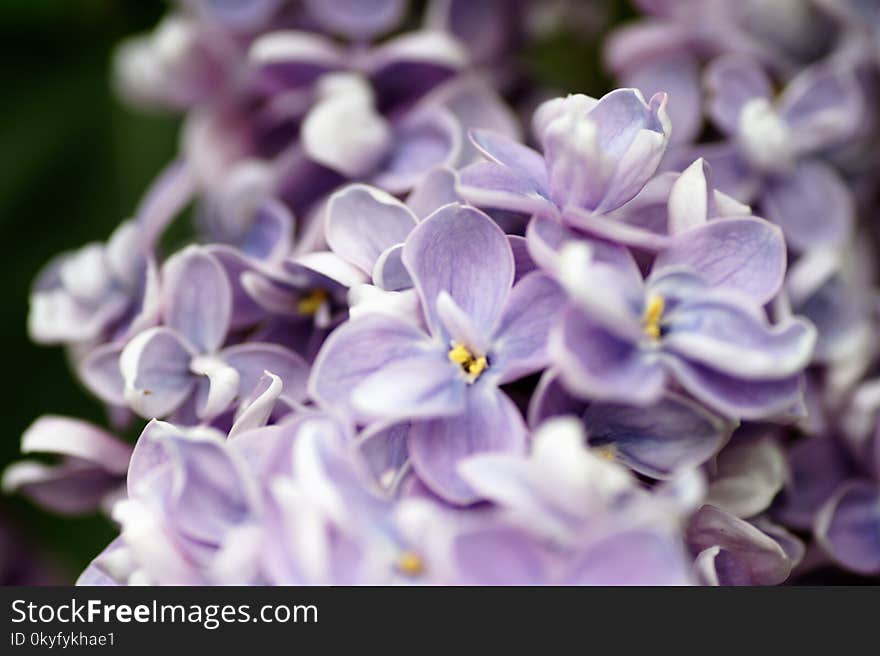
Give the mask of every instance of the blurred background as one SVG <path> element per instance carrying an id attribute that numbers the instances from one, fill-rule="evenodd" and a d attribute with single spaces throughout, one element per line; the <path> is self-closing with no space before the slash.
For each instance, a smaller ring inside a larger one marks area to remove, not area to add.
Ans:
<path id="1" fill-rule="evenodd" d="M 56 253 L 96 240 L 105 240 L 116 225 L 129 216 L 150 180 L 176 151 L 177 121 L 172 117 L 138 113 L 121 105 L 113 96 L 109 76 L 112 48 L 123 36 L 149 29 L 167 7 L 158 0 L 1 0 L 0 5 L 0 77 L 3 89 L 0 105 L 0 242 L 9 249 L 0 281 L 3 304 L 2 341 L 7 378 L 2 386 L 4 424 L 0 441 L 0 469 L 18 457 L 20 435 L 37 416 L 47 413 L 67 414 L 105 424 L 104 411 L 74 380 L 68 370 L 63 349 L 40 347 L 29 342 L 25 324 L 30 284 L 41 267 Z M 69 583 L 114 535 L 113 526 L 103 517 L 63 518 L 44 512 L 20 497 L 0 496 L 0 583 L 14 583 L 29 576 L 31 571 L 14 560 L 34 556 L 51 564 L 50 580 Z M 20 555 L 11 545 L 26 545 Z"/>

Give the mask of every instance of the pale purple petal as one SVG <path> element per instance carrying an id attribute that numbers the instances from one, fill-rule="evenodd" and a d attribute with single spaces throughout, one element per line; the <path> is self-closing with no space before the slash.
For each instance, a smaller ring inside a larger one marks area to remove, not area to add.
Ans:
<path id="1" fill-rule="evenodd" d="M 712 560 L 712 569 L 719 585 L 776 585 L 783 582 L 791 573 L 792 563 L 786 553 L 777 542 L 750 524 L 707 504 L 696 514 L 687 530 L 687 540 L 693 550 L 699 552 L 716 547 L 720 548 Z"/>
<path id="2" fill-rule="evenodd" d="M 703 364 L 720 372 L 750 380 L 787 377 L 802 371 L 809 362 L 816 339 L 815 328 L 803 319 L 792 317 L 772 326 L 760 315 L 725 300 L 707 297 L 682 304 L 664 317 L 664 335 L 662 339 L 664 350 L 673 352 L 695 363 Z"/>
<path id="3" fill-rule="evenodd" d="M 460 344 L 468 348 L 471 352 L 483 354 L 487 354 L 490 346 L 490 336 L 478 328 L 470 317 L 458 305 L 448 292 L 442 290 L 437 299 L 436 308 L 439 321 L 450 341 Z"/>
<path id="4" fill-rule="evenodd" d="M 460 173 L 456 191 L 463 198 L 476 206 L 508 210 L 527 214 L 554 215 L 556 210 L 552 202 L 522 173 L 493 162 L 478 162 L 465 167 Z"/>
<path id="5" fill-rule="evenodd" d="M 715 60 L 706 68 L 705 83 L 710 96 L 709 112 L 716 125 L 727 134 L 731 135 L 737 132 L 741 113 L 745 105 L 750 101 L 757 98 L 770 99 L 773 92 L 771 81 L 759 63 L 748 57 L 737 55 L 728 55 Z"/>
<path id="6" fill-rule="evenodd" d="M 692 142 L 698 134 L 703 118 L 703 102 L 699 64 L 691 53 L 683 53 L 653 61 L 646 61 L 642 66 L 622 76 L 621 81 L 622 86 L 638 88 L 647 98 L 664 91 L 669 97 L 668 112 L 672 128 L 670 139 L 671 144 L 686 144 Z"/>
<path id="7" fill-rule="evenodd" d="M 306 0 L 306 5 L 310 13 L 326 31 L 340 34 L 353 39 L 366 40 L 393 29 L 402 18 L 406 8 L 406 0 Z"/>
<path id="8" fill-rule="evenodd" d="M 403 244 L 396 244 L 383 251 L 378 257 L 372 271 L 372 277 L 375 284 L 382 289 L 388 291 L 401 291 L 410 289 L 414 286 L 412 280 L 403 262 Z"/>
<path id="9" fill-rule="evenodd" d="M 494 356 L 491 366 L 501 372 L 501 384 L 523 377 L 546 367 L 549 363 L 548 344 L 550 331 L 556 324 L 561 315 L 565 301 L 565 295 L 557 283 L 543 272 L 534 272 L 527 275 L 513 287 L 492 339 Z"/>
<path id="10" fill-rule="evenodd" d="M 393 245 L 402 243 L 417 223 L 415 215 L 402 203 L 386 192 L 364 185 L 351 185 L 334 194 L 328 202 L 325 217 L 325 232 L 328 245 L 337 254 L 367 273 L 371 272 L 380 254 Z"/>
<path id="11" fill-rule="evenodd" d="M 686 266 L 691 268 L 709 283 L 717 287 L 739 291 L 749 296 L 759 305 L 765 304 L 776 295 L 782 284 L 786 266 L 786 247 L 781 231 L 771 224 L 760 219 L 744 218 L 717 219 L 677 234 L 670 243 L 658 256 L 653 269 L 658 271 L 667 266 Z"/>
<path id="12" fill-rule="evenodd" d="M 409 323 L 381 314 L 367 314 L 344 324 L 335 330 L 325 342 L 314 363 L 309 383 L 310 396 L 325 407 L 339 407 L 350 410 L 350 398 L 352 390 L 366 378 L 396 360 L 425 354 L 430 349 L 435 348 L 425 333 Z"/>
<path id="13" fill-rule="evenodd" d="M 481 453 L 493 452 L 524 453 L 526 445 L 526 428 L 519 412 L 507 396 L 491 385 L 482 385 L 478 382 L 468 390 L 466 408 L 463 414 L 454 417 L 414 422 L 411 427 L 409 439 L 409 450 L 412 463 L 418 476 L 431 490 L 442 498 L 452 503 L 463 505 L 475 502 L 479 497 L 457 472 L 457 465 L 467 457 Z"/>
<path id="14" fill-rule="evenodd" d="M 488 334 L 500 315 L 510 290 L 514 275 L 514 262 L 510 246 L 504 233 L 488 216 L 469 206 L 451 205 L 440 209 L 417 226 L 405 242 L 403 260 L 412 277 L 420 296 L 429 326 L 438 335 L 441 328 L 437 317 L 436 302 L 441 291 L 446 291 L 463 311 L 472 319 L 477 330 Z"/>
<path id="15" fill-rule="evenodd" d="M 80 364 L 77 372 L 79 377 L 90 392 L 106 403 L 119 406 L 125 406 L 125 383 L 120 368 L 120 357 L 123 348 L 123 344 L 109 343 L 98 347 L 89 353 Z"/>
<path id="16" fill-rule="evenodd" d="M 803 375 L 798 375 L 772 380 L 746 380 L 726 375 L 701 365 L 686 362 L 678 358 L 671 358 L 663 362 L 675 378 L 689 393 L 715 411 L 732 418 L 755 419 L 767 418 L 787 412 L 802 400 L 803 392 Z"/>
<path id="17" fill-rule="evenodd" d="M 140 334 L 127 344 L 120 357 L 119 364 L 125 384 L 125 400 L 134 411 L 146 418 L 165 416 L 177 408 L 189 397 L 195 382 L 194 376 L 190 370 L 190 363 L 195 354 L 188 345 L 183 342 L 178 334 L 166 327 L 157 327 Z"/>
<path id="18" fill-rule="evenodd" d="M 280 398 L 292 405 L 301 402 L 305 399 L 309 368 L 301 356 L 279 345 L 259 343 L 247 343 L 223 349 L 217 356 L 239 373 L 238 395 L 242 396 L 252 391 L 258 384 L 266 371 L 280 377 L 283 386 Z"/>
<path id="19" fill-rule="evenodd" d="M 401 359 L 387 364 L 374 373 L 368 376 L 353 389 L 350 397 L 351 403 L 359 418 L 366 419 L 397 420 L 457 416 L 464 411 L 468 384 L 457 370 L 458 366 L 449 361 L 444 351 L 421 356 Z"/>
<path id="20" fill-rule="evenodd" d="M 660 362 L 651 354 L 647 354 L 635 344 L 619 339 L 592 321 L 584 313 L 570 308 L 563 314 L 559 331 L 551 338 L 550 349 L 553 362 L 559 371 L 565 386 L 577 394 L 592 399 L 617 400 L 643 405 L 657 401 L 662 394 L 666 381 L 666 375 Z"/>
<path id="21" fill-rule="evenodd" d="M 790 175 L 774 178 L 769 182 L 760 199 L 762 210 L 767 217 L 782 228 L 789 246 L 798 252 L 815 248 L 842 245 L 851 237 L 855 220 L 855 208 L 851 192 L 837 173 L 827 165 L 817 161 L 801 162 Z"/>
<path id="22" fill-rule="evenodd" d="M 232 308 L 232 291 L 224 270 L 218 261 L 206 251 L 197 247 L 190 247 L 168 260 L 163 269 L 163 289 L 164 293 L 163 310 L 166 325 L 184 337 L 200 352 L 213 352 L 223 344 L 230 324 Z"/>
<path id="23" fill-rule="evenodd" d="M 528 249 L 528 243 L 526 238 L 518 235 L 508 235 L 508 240 L 510 244 L 514 259 L 515 265 L 515 271 L 514 284 L 518 283 L 526 275 L 538 269 L 538 265 L 534 261 L 531 256 Z"/>
<path id="24" fill-rule="evenodd" d="M 418 219 L 425 218 L 441 207 L 450 203 L 457 202 L 461 200 L 456 192 L 457 177 L 454 171 L 446 167 L 438 167 L 424 175 L 421 180 L 413 189 L 407 197 L 406 203 L 409 208 Z"/>
<path id="25" fill-rule="evenodd" d="M 619 586 L 665 586 L 692 585 L 693 579 L 683 545 L 671 536 L 648 530 L 631 530 L 604 538 L 591 545 L 577 558 L 566 578 L 566 583 L 574 585 Z"/>
<path id="26" fill-rule="evenodd" d="M 611 447 L 611 453 L 617 461 L 644 475 L 660 479 L 670 478 L 682 471 L 699 466 L 714 456 L 728 439 L 732 427 L 700 406 L 682 397 L 667 395 L 655 404 L 643 407 L 597 402 L 590 403 L 583 416 L 590 446 Z"/>
<path id="27" fill-rule="evenodd" d="M 131 446 L 100 428 L 82 420 L 52 415 L 44 415 L 31 424 L 22 436 L 21 447 L 22 453 L 45 453 L 73 457 L 94 464 L 111 473 L 123 474 L 127 471 L 132 449 Z"/>
<path id="28" fill-rule="evenodd" d="M 854 71 L 832 65 L 818 64 L 805 69 L 788 84 L 780 99 L 780 112 L 792 129 L 794 138 L 800 152 L 811 152 L 838 145 L 852 136 L 864 122 L 866 106 L 858 78 Z"/>
<path id="29" fill-rule="evenodd" d="M 283 388 L 283 384 L 280 377 L 266 370 L 260 379 L 257 385 L 241 402 L 235 414 L 233 425 L 227 435 L 231 439 L 247 431 L 264 426 L 268 423 L 270 417 Z"/>
<path id="30" fill-rule="evenodd" d="M 848 569 L 862 574 L 871 575 L 880 573 L 880 487 L 876 482 L 861 480 L 843 484 L 817 515 L 815 531 L 817 538 L 824 549 L 836 561 Z"/>
<path id="31" fill-rule="evenodd" d="M 453 165 L 460 153 L 462 136 L 457 121 L 451 113 L 443 108 L 428 106 L 410 114 L 396 126 L 389 145 L 389 149 L 378 173 L 373 181 L 377 185 L 393 193 L 403 193 L 412 189 L 429 172 L 436 167 Z"/>
<path id="32" fill-rule="evenodd" d="M 547 196 L 549 182 L 547 178 L 547 170 L 544 158 L 541 154 L 534 150 L 505 135 L 489 130 L 471 130 L 469 134 L 471 141 L 484 156 L 490 160 L 525 176 L 533 188 L 542 196 Z"/>
<path id="33" fill-rule="evenodd" d="M 501 585 L 538 585 L 547 583 L 549 574 L 547 564 L 536 542 L 529 533 L 512 527 L 498 526 L 465 531 L 456 535 L 451 547 L 456 576 L 455 584 L 462 585 L 496 586 Z"/>

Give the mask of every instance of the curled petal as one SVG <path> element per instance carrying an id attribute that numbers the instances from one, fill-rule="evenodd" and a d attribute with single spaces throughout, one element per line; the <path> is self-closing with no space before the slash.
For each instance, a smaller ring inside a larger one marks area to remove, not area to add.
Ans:
<path id="1" fill-rule="evenodd" d="M 181 405 L 189 396 L 196 381 L 188 366 L 195 354 L 174 331 L 163 327 L 146 330 L 127 344 L 120 357 L 119 366 L 125 385 L 124 397 L 127 403 L 135 412 L 147 418 L 166 416 Z"/>
<path id="2" fill-rule="evenodd" d="M 688 266 L 714 286 L 732 289 L 747 294 L 759 305 L 765 304 L 776 295 L 782 284 L 786 266 L 786 247 L 781 231 L 771 224 L 759 219 L 742 217 L 714 220 L 678 233 L 657 258 L 653 270 L 658 271 L 667 266 Z"/>

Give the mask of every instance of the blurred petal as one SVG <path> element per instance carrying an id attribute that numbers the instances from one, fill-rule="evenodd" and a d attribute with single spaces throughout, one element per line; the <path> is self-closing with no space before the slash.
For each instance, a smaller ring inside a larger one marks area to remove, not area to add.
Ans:
<path id="1" fill-rule="evenodd" d="M 146 418 L 163 417 L 179 407 L 189 396 L 196 381 L 189 367 L 194 354 L 175 332 L 165 327 L 158 327 L 142 333 L 129 342 L 120 356 L 120 370 L 125 383 L 125 400 L 134 411 Z"/>
<path id="2" fill-rule="evenodd" d="M 328 31 L 341 34 L 347 37 L 359 40 L 366 40 L 380 35 L 394 28 L 402 18 L 405 12 L 406 4 L 405 0 L 306 0 L 306 4 L 311 15 Z"/>
<path id="3" fill-rule="evenodd" d="M 748 57 L 737 55 L 726 55 L 718 58 L 711 62 L 705 72 L 705 81 L 710 97 L 708 109 L 715 124 L 724 132 L 729 135 L 735 134 L 738 128 L 741 113 L 748 102 L 756 98 L 771 99 L 773 92 L 771 81 L 759 63 Z"/>
<path id="4" fill-rule="evenodd" d="M 565 386 L 580 396 L 590 399 L 615 400 L 641 405 L 647 405 L 660 399 L 667 378 L 661 364 L 653 355 L 645 353 L 635 345 L 616 337 L 592 321 L 584 313 L 571 308 L 563 314 L 558 332 L 551 338 L 550 351 L 554 365 L 559 371 Z"/>
<path id="5" fill-rule="evenodd" d="M 187 339 L 195 348 L 204 353 L 213 352 L 222 345 L 229 327 L 232 309 L 232 290 L 223 268 L 217 260 L 206 251 L 198 247 L 190 247 L 168 259 L 163 271 L 164 313 L 166 325 Z"/>
<path id="6" fill-rule="evenodd" d="M 687 540 L 693 550 L 699 552 L 716 547 L 721 548 L 714 555 L 710 566 L 716 580 L 720 585 L 776 585 L 786 580 L 791 572 L 792 562 L 778 543 L 750 524 L 709 504 L 701 508 L 691 521 L 687 531 Z"/>
<path id="7" fill-rule="evenodd" d="M 774 437 L 766 437 L 761 439 L 737 441 L 727 446 L 721 453 L 716 462 L 716 471 L 710 484 L 706 501 L 713 506 L 742 518 L 748 518 L 757 515 L 767 509 L 774 498 L 782 489 L 788 476 L 788 469 L 784 453 Z"/>
<path id="8" fill-rule="evenodd" d="M 707 298 L 681 304 L 664 318 L 662 342 L 665 350 L 671 351 L 693 362 L 703 364 L 720 372 L 750 380 L 787 377 L 802 371 L 810 361 L 816 338 L 815 328 L 808 322 L 794 316 L 771 327 L 761 315 L 722 299 Z"/>
<path id="9" fill-rule="evenodd" d="M 663 362 L 676 379 L 689 393 L 715 411 L 732 418 L 753 419 L 767 418 L 788 411 L 803 399 L 803 376 L 799 375 L 773 380 L 745 380 L 725 375 L 709 368 L 674 358 Z"/>
<path id="10" fill-rule="evenodd" d="M 446 418 L 413 422 L 409 438 L 409 450 L 412 463 L 420 479 L 435 493 L 445 500 L 458 505 L 465 505 L 477 501 L 479 497 L 461 477 L 457 470 L 458 464 L 468 457 L 480 453 L 495 452 L 524 453 L 526 445 L 526 430 L 522 417 L 507 396 L 492 386 L 477 383 L 467 390 L 467 405 L 463 414 Z"/>
<path id="11" fill-rule="evenodd" d="M 684 470 L 702 465 L 719 451 L 730 435 L 731 426 L 696 404 L 682 397 L 668 395 L 653 405 L 643 407 L 594 402 L 589 405 L 583 415 L 590 445 L 599 447 L 611 445 L 613 458 L 641 474 L 660 479 L 667 479 Z"/>
<path id="12" fill-rule="evenodd" d="M 767 217 L 782 228 L 788 244 L 797 252 L 823 247 L 842 245 L 850 239 L 855 219 L 855 209 L 850 190 L 836 172 L 826 165 L 817 161 L 801 162 L 789 176 L 773 178 L 768 184 L 761 198 L 761 208 Z"/>
<path id="13" fill-rule="evenodd" d="M 815 534 L 821 545 L 835 560 L 848 569 L 866 575 L 872 575 L 880 572 L 880 488 L 876 483 L 867 481 L 852 481 L 841 486 L 821 510 L 816 519 Z"/>

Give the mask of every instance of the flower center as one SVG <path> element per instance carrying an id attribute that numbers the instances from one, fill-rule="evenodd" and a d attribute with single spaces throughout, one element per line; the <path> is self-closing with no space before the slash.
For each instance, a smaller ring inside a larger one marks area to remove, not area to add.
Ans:
<path id="1" fill-rule="evenodd" d="M 398 557 L 396 565 L 399 571 L 408 576 L 416 576 L 420 574 L 424 571 L 424 561 L 418 554 L 412 551 L 403 551 Z"/>
<path id="2" fill-rule="evenodd" d="M 488 359 L 484 356 L 475 356 L 467 347 L 462 344 L 453 342 L 452 347 L 448 353 L 448 357 L 451 362 L 458 364 L 467 375 L 470 383 L 474 382 L 488 367 Z"/>
<path id="3" fill-rule="evenodd" d="M 617 450 L 616 445 L 612 443 L 610 443 L 594 448 L 593 452 L 599 457 L 610 462 L 615 462 L 617 457 Z"/>
<path id="4" fill-rule="evenodd" d="M 663 296 L 659 295 L 654 295 L 649 300 L 644 313 L 642 321 L 645 334 L 654 340 L 658 340 L 661 335 L 661 327 L 660 323 L 665 307 L 665 300 Z"/>
<path id="5" fill-rule="evenodd" d="M 322 289 L 317 288 L 312 290 L 298 301 L 297 306 L 297 311 L 301 314 L 310 316 L 315 315 L 326 301 L 328 297 L 328 293 Z"/>

